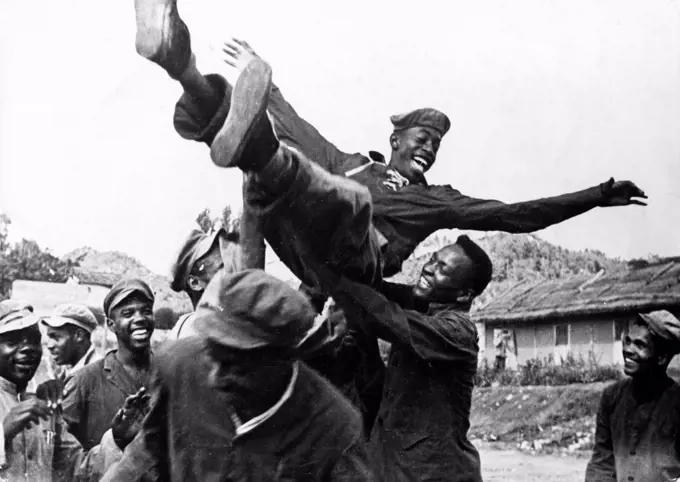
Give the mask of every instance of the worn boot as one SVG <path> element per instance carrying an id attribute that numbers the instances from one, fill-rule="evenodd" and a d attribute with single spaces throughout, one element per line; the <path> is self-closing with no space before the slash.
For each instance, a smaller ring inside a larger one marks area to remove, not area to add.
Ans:
<path id="1" fill-rule="evenodd" d="M 241 73 L 232 90 L 230 109 L 224 124 L 215 138 L 211 146 L 211 157 L 214 163 L 221 167 L 238 167 L 247 172 L 258 172 L 267 164 L 277 151 L 280 145 L 267 116 L 267 105 L 272 83 L 272 72 L 270 66 L 261 59 L 257 58 L 252 60 Z"/>
<path id="2" fill-rule="evenodd" d="M 135 0 L 136 20 L 137 24 L 136 43 L 136 50 L 140 55 L 162 67 L 173 79 L 178 79 L 188 66 L 191 56 L 190 34 L 186 25 L 179 16 L 177 8 L 177 0 Z"/>

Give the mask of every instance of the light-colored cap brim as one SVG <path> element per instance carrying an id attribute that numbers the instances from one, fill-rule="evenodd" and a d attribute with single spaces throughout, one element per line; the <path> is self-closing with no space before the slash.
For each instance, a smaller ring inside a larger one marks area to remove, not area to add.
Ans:
<path id="1" fill-rule="evenodd" d="M 81 328 L 91 333 L 94 331 L 95 327 L 90 326 L 77 320 L 71 318 L 58 316 L 59 317 L 46 317 L 41 320 L 42 324 L 47 325 L 54 328 L 59 328 L 64 326 L 68 324 L 76 326 Z"/>
<path id="2" fill-rule="evenodd" d="M 15 319 L 5 323 L 0 328 L 0 334 L 4 334 L 25 329 L 38 324 L 41 318 L 37 315 L 32 313 L 32 314 Z"/>

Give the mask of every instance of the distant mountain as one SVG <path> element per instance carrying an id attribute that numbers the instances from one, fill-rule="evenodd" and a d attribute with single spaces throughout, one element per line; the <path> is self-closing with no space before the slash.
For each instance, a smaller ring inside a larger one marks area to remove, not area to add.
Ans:
<path id="1" fill-rule="evenodd" d="M 520 281 L 556 279 L 579 274 L 590 273 L 594 274 L 602 270 L 612 273 L 627 270 L 627 263 L 621 260 L 609 258 L 603 253 L 595 250 L 575 251 L 556 246 L 532 234 L 519 234 L 497 233 L 475 240 L 489 255 L 493 263 L 494 271 L 492 281 L 486 291 L 477 299 L 473 308 L 478 308 Z M 410 284 L 417 283 L 422 267 L 433 252 L 448 244 L 454 243 L 461 232 L 455 231 L 438 231 L 422 243 L 412 257 L 405 262 L 401 273 L 392 278 L 393 281 Z"/>
<path id="2" fill-rule="evenodd" d="M 189 298 L 184 293 L 178 294 L 169 288 L 170 280 L 149 270 L 138 260 L 124 253 L 116 251 L 101 252 L 89 247 L 83 247 L 70 252 L 63 256 L 62 260 L 71 260 L 78 263 L 79 270 L 91 272 L 97 274 L 106 274 L 105 278 L 117 281 L 125 277 L 137 277 L 147 282 L 154 291 L 156 296 L 156 308 L 168 307 L 177 313 L 185 313 L 193 310 Z"/>

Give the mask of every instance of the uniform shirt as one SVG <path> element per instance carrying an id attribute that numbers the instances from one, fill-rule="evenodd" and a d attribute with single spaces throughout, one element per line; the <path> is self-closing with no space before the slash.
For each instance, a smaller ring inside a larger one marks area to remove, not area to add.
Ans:
<path id="1" fill-rule="evenodd" d="M 363 323 L 379 337 L 392 343 L 385 376 L 383 397 L 371 436 L 370 447 L 380 467 L 381 480 L 396 482 L 406 481 L 481 482 L 479 454 L 467 438 L 474 377 L 476 372 L 478 349 L 476 328 L 470 319 L 468 311 L 445 305 L 430 305 L 425 312 L 403 308 L 401 304 L 415 308 L 411 300 L 411 287 L 385 283 L 384 290 L 389 296 L 401 302 L 397 303 L 369 287 L 343 280 L 331 294 L 339 305 L 350 310 L 362 309 L 365 315 Z"/>
<path id="2" fill-rule="evenodd" d="M 0 481 L 16 482 L 89 481 L 98 481 L 108 466 L 119 460 L 122 454 L 114 442 L 109 430 L 100 443 L 87 453 L 69 432 L 60 415 L 53 415 L 47 420 L 42 420 L 35 426 L 25 429 L 15 437 L 9 445 L 5 443 L 4 433 L 0 425 L 0 465 L 5 465 L 6 469 L 0 470 Z M 0 377 L 0 420 L 4 420 L 11 409 L 31 396 L 24 393 L 19 393 L 14 384 Z"/>
<path id="3" fill-rule="evenodd" d="M 90 347 L 83 357 L 74 365 L 70 368 L 66 369 L 63 375 L 63 379 L 65 390 L 69 390 L 69 385 L 71 384 L 75 374 L 87 365 L 96 361 L 100 359 L 96 352 L 94 345 L 91 345 Z"/>
<path id="4" fill-rule="evenodd" d="M 168 340 L 175 340 L 191 336 L 197 335 L 197 332 L 194 326 L 195 322 L 195 312 L 191 312 L 184 315 L 179 318 L 173 327 L 168 337 Z"/>
<path id="5" fill-rule="evenodd" d="M 119 465 L 108 473 L 101 482 L 132 482 L 146 475 L 146 480 L 187 482 L 196 481 L 214 482 L 228 480 L 232 482 L 249 481 L 373 481 L 363 439 L 359 413 L 330 384 L 301 362 L 282 399 L 263 415 L 243 424 L 235 422 L 227 393 L 207 382 L 211 366 L 207 358 L 205 341 L 199 337 L 191 337 L 167 344 L 154 360 L 158 371 L 154 381 L 151 409 L 139 434 L 129 447 Z"/>
<path id="6" fill-rule="evenodd" d="M 104 358 L 81 369 L 75 376 L 66 392 L 63 404 L 64 416 L 70 431 L 86 449 L 96 445 L 103 435 L 111 426 L 111 422 L 115 414 L 123 405 L 126 398 L 134 394 L 143 386 L 147 385 L 148 379 L 136 380 L 127 372 L 116 356 L 117 350 L 111 350 Z"/>
<path id="7" fill-rule="evenodd" d="M 594 451 L 586 472 L 586 482 L 666 482 L 680 476 L 680 459 L 678 449 L 678 437 L 680 433 L 680 386 L 667 377 L 644 386 L 632 379 L 625 379 L 609 386 L 603 391 L 597 416 Z"/>

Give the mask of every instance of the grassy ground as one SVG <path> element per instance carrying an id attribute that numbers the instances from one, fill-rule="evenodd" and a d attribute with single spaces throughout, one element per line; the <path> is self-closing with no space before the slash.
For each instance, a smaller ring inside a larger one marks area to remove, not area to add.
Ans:
<path id="1" fill-rule="evenodd" d="M 596 411 L 602 391 L 608 383 L 596 383 L 592 384 L 572 385 L 554 387 L 547 386 L 533 387 L 500 387 L 476 388 L 473 397 L 470 435 L 472 439 L 495 442 L 502 442 L 504 447 L 514 447 L 529 451 L 551 452 L 570 451 L 589 451 L 592 447 Z"/>

